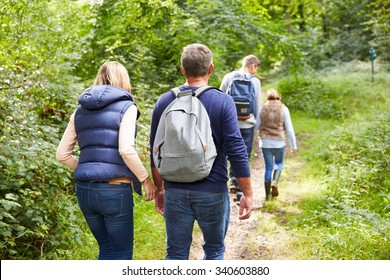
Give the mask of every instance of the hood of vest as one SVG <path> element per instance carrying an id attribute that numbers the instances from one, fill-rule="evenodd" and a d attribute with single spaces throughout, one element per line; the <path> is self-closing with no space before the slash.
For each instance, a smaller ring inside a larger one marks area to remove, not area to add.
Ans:
<path id="1" fill-rule="evenodd" d="M 133 98 L 130 93 L 120 88 L 114 86 L 108 85 L 100 85 L 98 86 L 93 86 L 83 91 L 79 98 L 78 102 L 84 109 L 91 110 L 99 110 L 115 102 L 120 101 L 128 100 L 133 101 Z"/>

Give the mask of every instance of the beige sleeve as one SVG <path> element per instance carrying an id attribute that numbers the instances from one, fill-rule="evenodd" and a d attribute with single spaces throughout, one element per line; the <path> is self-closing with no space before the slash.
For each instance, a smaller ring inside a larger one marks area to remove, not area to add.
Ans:
<path id="1" fill-rule="evenodd" d="M 57 161 L 58 161 L 64 164 L 73 170 L 77 169 L 78 163 L 78 159 L 74 156 L 72 155 L 73 151 L 74 148 L 77 141 L 75 128 L 74 121 L 74 117 L 75 113 L 73 113 L 70 118 L 70 120 L 66 129 L 63 135 L 58 147 L 57 146 L 56 157 Z"/>
<path id="2" fill-rule="evenodd" d="M 136 123 L 137 109 L 135 105 L 131 105 L 125 113 L 122 120 L 119 132 L 119 152 L 126 164 L 138 179 L 142 182 L 150 176 L 142 163 L 135 148 L 135 131 Z"/>

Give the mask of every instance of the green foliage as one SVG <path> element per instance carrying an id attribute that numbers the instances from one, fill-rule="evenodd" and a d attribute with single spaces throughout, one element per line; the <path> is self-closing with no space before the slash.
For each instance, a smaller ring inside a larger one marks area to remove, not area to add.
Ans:
<path id="1" fill-rule="evenodd" d="M 152 94 L 162 89 L 158 81 L 171 82 L 173 77 L 178 76 L 177 65 L 170 63 L 174 58 L 177 63 L 181 45 L 175 47 L 174 40 L 167 45 L 164 40 L 167 36 L 174 37 L 172 34 L 178 31 L 176 17 L 181 17 L 172 1 L 131 1 L 127 0 L 115 1 L 106 0 L 101 4 L 96 4 L 95 8 L 96 20 L 93 24 L 93 36 L 89 43 L 90 49 L 79 62 L 77 68 L 78 73 L 90 78 L 94 77 L 103 61 L 108 60 L 118 60 L 125 65 L 129 72 L 135 92 L 142 91 L 146 93 L 153 89 Z M 122 11 L 131 11 L 124 17 Z M 162 79 L 155 79 L 160 75 Z"/>
<path id="2" fill-rule="evenodd" d="M 335 130 L 322 142 L 317 145 L 322 145 L 326 141 L 330 148 L 322 156 L 327 164 L 327 175 L 325 183 L 328 190 L 323 194 L 323 198 L 316 202 L 309 198 L 305 202 L 304 216 L 294 220 L 304 233 L 316 236 L 322 242 L 317 249 L 316 258 L 323 259 L 389 259 L 390 237 L 390 224 L 389 205 L 390 177 L 387 171 L 390 167 L 390 159 L 389 132 L 388 124 L 390 116 L 388 112 L 377 112 L 369 117 L 356 119 L 351 125 L 342 126 Z"/>
<path id="3" fill-rule="evenodd" d="M 375 36 L 374 41 L 373 39 L 372 45 L 376 47 L 377 52 L 380 56 L 379 59 L 384 62 L 390 62 L 390 39 L 388 35 L 390 31 L 390 0 L 378 0 L 371 3 L 371 5 L 373 10 L 373 14 L 371 20 L 367 22 L 368 27 L 372 29 Z"/>
<path id="4" fill-rule="evenodd" d="M 128 68 L 136 94 L 142 98 L 152 95 L 158 95 L 179 83 L 183 83 L 183 77 L 178 70 L 180 62 L 180 56 L 183 46 L 194 42 L 204 43 L 210 47 L 214 54 L 214 62 L 217 67 L 210 83 L 217 85 L 224 74 L 237 66 L 237 62 L 250 53 L 258 55 L 263 61 L 263 67 L 266 69 L 286 58 L 291 62 L 299 61 L 299 45 L 285 36 L 283 31 L 266 18 L 259 19 L 245 10 L 240 1 L 206 1 L 202 0 L 182 1 L 136 1 L 122 0 L 118 1 L 106 0 L 100 5 L 96 5 L 95 13 L 98 20 L 93 24 L 94 35 L 90 42 L 90 51 L 86 52 L 77 67 L 78 73 L 83 73 L 85 77 L 92 78 L 102 62 L 108 59 L 115 59 L 120 61 Z M 132 11 L 125 17 L 121 16 L 123 10 Z"/>
<path id="5" fill-rule="evenodd" d="M 77 59 L 79 54 L 73 53 L 84 37 L 84 29 L 78 30 L 77 25 L 68 26 L 69 20 L 77 18 L 76 14 L 83 8 L 70 1 L 11 1 L 1 1 L 1 12 L 0 60 L 3 64 L 0 68 L 0 177 L 1 182 L 0 219 L 1 234 L 0 243 L 2 259 L 40 259 L 63 258 L 72 246 L 78 246 L 84 242 L 85 225 L 72 191 L 71 172 L 58 164 L 55 159 L 55 152 L 59 136 L 66 124 L 65 120 L 72 109 L 68 102 L 74 103 L 74 93 L 79 91 L 78 79 L 69 74 L 72 69 L 72 59 Z"/>
<path id="6" fill-rule="evenodd" d="M 376 110 L 370 110 L 368 114 L 358 114 L 337 128 L 329 130 L 317 130 L 315 141 L 310 141 L 311 147 L 305 153 L 306 160 L 311 163 L 308 167 L 323 178 L 324 191 L 319 190 L 315 195 L 309 195 L 301 203 L 303 209 L 302 216 L 291 219 L 291 224 L 299 235 L 301 242 L 307 241 L 314 250 L 307 253 L 318 259 L 389 259 L 390 240 L 389 205 L 390 177 L 388 173 L 390 166 L 389 125 L 390 116 L 385 102 L 384 106 L 375 106 Z"/>
<path id="7" fill-rule="evenodd" d="M 388 213 L 388 207 L 389 197 L 377 194 L 386 194 L 389 190 L 390 175 L 385 171 L 390 169 L 390 157 L 389 134 L 390 130 L 388 124 L 390 117 L 388 112 L 381 113 L 376 111 L 375 114 L 356 120 L 353 125 L 347 126 L 334 131 L 330 136 L 329 143 L 330 144 L 327 159 L 329 166 L 328 171 L 331 177 L 328 182 L 331 184 L 338 185 L 337 192 L 333 196 L 337 199 L 347 204 L 349 200 L 361 203 L 365 203 L 364 207 L 370 210 L 374 209 L 379 213 Z M 363 195 L 371 199 L 361 200 L 357 199 Z M 356 206 L 352 204 L 351 207 Z"/>
<path id="8" fill-rule="evenodd" d="M 0 0 L 0 181 L 0 245 L 2 259 L 96 259 L 96 244 L 78 208 L 73 191 L 72 172 L 55 161 L 55 151 L 70 115 L 77 105 L 77 96 L 84 88 L 89 86 L 102 62 L 109 59 L 121 61 L 129 71 L 137 104 L 142 113 L 138 126 L 137 148 L 145 165 L 149 163 L 148 149 L 150 117 L 153 105 L 160 94 L 170 88 L 185 81 L 178 69 L 182 47 L 193 42 L 205 43 L 213 51 L 216 68 L 209 83 L 218 86 L 224 74 L 239 66 L 240 59 L 251 52 L 261 58 L 263 75 L 269 70 L 276 68 L 283 74 L 298 73 L 293 77 L 285 78 L 278 87 L 291 111 L 309 115 L 314 124 L 327 117 L 329 123 L 349 117 L 355 109 L 383 102 L 387 97 L 376 93 L 369 101 L 362 99 L 371 89 L 353 81 L 340 87 L 314 75 L 302 76 L 311 66 L 321 67 L 338 63 L 327 59 L 347 60 L 367 57 L 368 43 L 373 44 L 383 61 L 387 61 L 388 1 L 320 1 L 311 0 L 275 1 L 257 1 L 153 0 L 55 1 Z M 383 194 L 383 186 L 388 184 L 388 177 L 379 173 L 385 166 L 379 164 L 379 153 L 372 153 L 369 158 L 361 158 L 362 149 L 379 149 L 372 139 L 340 130 L 334 135 L 342 144 L 332 143 L 330 152 L 316 147 L 317 160 L 330 165 L 329 173 L 354 178 L 353 182 L 346 181 L 355 189 L 349 193 L 350 186 L 346 185 L 329 200 L 337 204 L 337 212 L 346 211 L 371 225 L 377 220 L 380 228 L 387 230 L 381 219 L 383 212 L 373 215 L 375 203 L 384 207 L 389 198 Z M 139 259 L 162 259 L 165 247 L 162 219 L 155 211 L 152 204 L 136 198 L 136 233 L 135 256 Z M 340 201 L 350 197 L 354 200 L 363 193 L 372 199 L 372 203 L 359 204 L 349 203 L 342 209 Z M 357 156 L 347 149 L 348 140 L 360 151 Z M 370 130 L 367 125 L 366 133 L 375 133 L 381 139 L 380 131 Z M 387 245 L 373 240 L 374 245 L 384 245 L 383 256 Z M 368 146 L 359 146 L 362 140 L 372 143 Z M 367 186 L 380 194 L 376 196 L 367 190 Z M 372 3 L 366 15 L 363 11 L 368 3 Z M 356 81 L 368 80 L 367 76 L 359 76 Z M 383 93 L 389 87 L 385 86 L 376 90 Z M 378 76 L 378 82 L 386 81 L 386 77 Z M 333 246 L 342 246 L 328 241 Z"/>
<path id="9" fill-rule="evenodd" d="M 282 96 L 282 101 L 292 110 L 296 110 L 304 112 L 310 117 L 327 118 L 334 118 L 339 119 L 349 114 L 348 108 L 342 103 L 346 96 L 350 94 L 345 88 L 333 88 L 319 79 L 319 77 L 294 76 L 281 80 L 278 86 L 278 90 Z"/>
<path id="10" fill-rule="evenodd" d="M 73 193 L 67 186 L 71 185 L 69 171 L 65 169 L 56 162 L 53 152 L 56 148 L 52 136 L 57 134 L 57 130 L 52 127 L 37 124 L 36 114 L 28 114 L 29 103 L 14 99 L 11 105 L 12 114 L 6 116 L 2 132 L 0 164 L 1 168 L 0 179 L 2 183 L 0 191 L 2 195 L 0 216 L 2 237 L 0 243 L 2 250 L 2 259 L 14 258 L 29 259 L 46 258 L 45 251 L 51 251 L 56 248 L 66 247 L 70 242 L 81 242 L 74 236 L 79 236 L 80 228 L 80 213 L 75 212 Z"/>

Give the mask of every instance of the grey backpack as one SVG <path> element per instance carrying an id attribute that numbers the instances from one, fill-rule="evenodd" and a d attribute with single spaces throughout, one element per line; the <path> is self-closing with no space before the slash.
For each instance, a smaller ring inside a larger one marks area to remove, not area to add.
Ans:
<path id="1" fill-rule="evenodd" d="M 171 90 L 175 97 L 162 114 L 157 129 L 153 147 L 153 161 L 161 176 L 167 181 L 187 183 L 201 180 L 208 176 L 211 170 L 217 154 L 216 148 L 212 137 L 212 133 L 209 116 L 204 106 L 198 98 L 202 93 L 209 89 L 215 87 L 203 86 L 194 91 L 191 90 L 181 91 L 178 87 Z"/>

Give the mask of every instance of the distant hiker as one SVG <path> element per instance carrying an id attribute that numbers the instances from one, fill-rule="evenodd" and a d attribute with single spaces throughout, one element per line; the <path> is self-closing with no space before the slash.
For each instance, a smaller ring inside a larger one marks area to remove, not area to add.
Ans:
<path id="1" fill-rule="evenodd" d="M 274 89 L 267 90 L 266 101 L 261 110 L 260 115 L 260 131 L 261 145 L 265 168 L 264 183 L 265 187 L 266 199 L 270 199 L 270 193 L 274 197 L 279 196 L 278 184 L 283 165 L 284 157 L 284 149 L 286 145 L 286 133 L 290 143 L 292 155 L 296 153 L 297 147 L 293 126 L 288 108 L 282 103 L 280 94 Z"/>
<path id="2" fill-rule="evenodd" d="M 178 125 L 171 117 L 166 109 L 176 107 L 179 102 L 183 102 L 183 111 L 191 112 L 189 108 L 185 105 L 191 98 L 177 100 L 177 93 L 170 91 L 162 94 L 154 107 L 151 123 L 150 146 L 152 175 L 158 190 L 156 195 L 155 202 L 157 211 L 164 215 L 167 234 L 167 250 L 166 259 L 188 259 L 191 246 L 193 230 L 195 219 L 201 229 L 204 240 L 203 244 L 204 258 L 208 260 L 224 258 L 225 246 L 224 241 L 228 227 L 230 216 L 230 201 L 228 189 L 227 159 L 229 160 L 243 190 L 239 212 L 239 219 L 243 220 L 250 217 L 253 206 L 253 197 L 251 184 L 249 163 L 246 154 L 246 147 L 239 130 L 235 106 L 231 97 L 215 88 L 210 88 L 198 97 L 207 112 L 210 122 L 213 140 L 217 154 L 213 162 L 211 171 L 205 178 L 194 182 L 185 176 L 182 180 L 176 177 L 162 177 L 158 170 L 162 166 L 156 166 L 154 160 L 158 164 L 164 165 L 164 157 L 170 156 L 164 150 L 164 144 L 159 141 L 155 141 L 160 121 L 165 118 L 164 122 L 173 122 Z M 207 85 L 210 76 L 214 69 L 213 56 L 209 48 L 201 44 L 190 44 L 183 48 L 180 70 L 186 79 L 186 83 L 178 88 L 183 92 L 190 93 Z M 184 156 L 189 153 L 183 149 L 184 145 L 176 145 L 178 150 L 171 153 L 176 154 L 178 163 L 185 162 Z M 190 119 L 188 125 L 183 125 L 182 130 L 185 134 L 192 123 Z M 175 162 L 171 162 L 173 168 L 181 169 Z M 214 149 L 205 145 L 205 149 Z M 193 123 L 198 120 L 194 116 Z M 170 151 L 175 147 L 167 147 Z M 174 129 L 175 133 L 181 129 Z M 182 154 L 176 153 L 183 150 Z M 207 153 L 200 151 L 202 155 Z"/>
<path id="3" fill-rule="evenodd" d="M 235 101 L 238 115 L 237 117 L 241 134 L 246 144 L 248 157 L 250 159 L 252 148 L 253 137 L 255 128 L 259 127 L 257 122 L 262 104 L 261 82 L 255 75 L 260 65 L 259 59 L 253 55 L 247 55 L 242 62 L 242 66 L 238 71 L 234 71 L 225 75 L 220 86 L 221 90 L 231 95 Z M 230 183 L 230 189 L 232 193 L 237 193 L 237 201 L 239 201 L 242 194 L 241 186 L 237 181 L 235 172 L 231 167 L 229 171 Z"/>
<path id="4" fill-rule="evenodd" d="M 57 150 L 56 156 L 57 160 L 74 170 L 74 178 L 76 182 L 76 193 L 79 205 L 91 231 L 99 245 L 98 260 L 117 259 L 132 259 L 133 251 L 134 221 L 133 216 L 133 199 L 132 188 L 141 195 L 141 181 L 144 187 L 147 201 L 154 200 L 156 189 L 140 159 L 135 149 L 136 121 L 140 114 L 130 93 L 131 89 L 129 76 L 124 66 L 117 61 L 108 61 L 102 65 L 92 86 L 84 91 L 79 98 L 79 106 L 72 115 Z M 71 155 L 77 142 L 80 149 L 79 159 Z"/>

